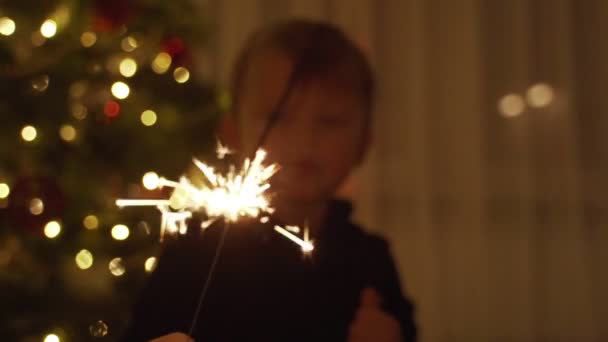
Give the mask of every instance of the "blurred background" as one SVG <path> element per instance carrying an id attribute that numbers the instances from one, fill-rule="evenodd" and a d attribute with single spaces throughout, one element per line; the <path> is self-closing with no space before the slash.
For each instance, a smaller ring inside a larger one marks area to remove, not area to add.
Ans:
<path id="1" fill-rule="evenodd" d="M 152 269 L 158 250 L 158 214 L 153 210 L 117 210 L 113 204 L 114 197 L 161 197 L 167 194 L 147 189 L 141 177 L 151 171 L 174 179 L 187 168 L 192 156 L 207 157 L 215 144 L 214 127 L 220 114 L 228 108 L 230 96 L 225 90 L 231 65 L 247 34 L 264 23 L 295 16 L 327 20 L 341 26 L 367 53 L 375 66 L 379 85 L 373 152 L 345 189 L 355 201 L 359 221 L 388 238 L 400 269 L 404 290 L 415 300 L 422 341 L 608 341 L 608 125 L 608 1 L 600 0 L 271 0 L 125 1 L 23 0 L 0 2 L 0 308 L 0 338 L 9 341 L 57 341 L 114 340 L 128 317 L 128 307 Z"/>

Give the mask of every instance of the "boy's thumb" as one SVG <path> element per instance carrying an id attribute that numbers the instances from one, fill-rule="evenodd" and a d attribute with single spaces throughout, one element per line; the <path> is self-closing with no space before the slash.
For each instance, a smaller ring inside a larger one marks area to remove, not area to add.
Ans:
<path id="1" fill-rule="evenodd" d="M 369 287 L 362 289 L 360 300 L 360 306 L 363 307 L 372 308 L 376 308 L 380 307 L 382 303 L 382 299 L 378 292 L 373 288 Z"/>

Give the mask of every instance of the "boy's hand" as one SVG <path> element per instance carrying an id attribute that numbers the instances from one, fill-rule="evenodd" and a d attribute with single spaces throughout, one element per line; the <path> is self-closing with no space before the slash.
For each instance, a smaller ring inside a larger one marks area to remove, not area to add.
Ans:
<path id="1" fill-rule="evenodd" d="M 390 315 L 384 312 L 381 308 L 382 299 L 375 289 L 371 288 L 365 288 L 361 293 L 361 300 L 359 308 L 356 313 L 354 321 L 350 324 L 348 342 L 400 342 L 402 339 L 399 322 Z"/>
<path id="2" fill-rule="evenodd" d="M 168 334 L 150 341 L 148 342 L 194 342 L 194 340 L 187 335 L 182 333 L 176 332 L 174 333 Z"/>

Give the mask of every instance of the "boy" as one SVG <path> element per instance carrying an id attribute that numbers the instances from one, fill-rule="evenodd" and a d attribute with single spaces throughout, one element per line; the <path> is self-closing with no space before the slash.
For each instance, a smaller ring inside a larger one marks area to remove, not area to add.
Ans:
<path id="1" fill-rule="evenodd" d="M 281 170 L 271 179 L 275 222 L 310 226 L 315 249 L 309 257 L 302 257 L 300 249 L 262 224 L 242 221 L 231 227 L 193 335 L 197 341 L 318 341 L 383 342 L 414 341 L 416 337 L 412 304 L 402 296 L 397 274 L 386 243 L 381 239 L 366 233 L 349 220 L 350 208 L 348 202 L 334 200 L 336 191 L 354 167 L 360 163 L 368 147 L 374 87 L 371 69 L 365 57 L 339 30 L 328 24 L 301 20 L 293 20 L 265 28 L 251 36 L 236 63 L 232 83 L 233 104 L 231 120 L 225 127 L 233 129 L 227 138 L 245 157 L 253 154 L 274 111 L 278 110 L 262 146 L 268 153 L 268 162 L 278 162 Z M 221 227 L 207 229 L 203 238 L 194 234 L 168 244 L 156 270 L 134 313 L 134 319 L 124 338 L 125 341 L 187 341 L 186 335 L 220 235 Z"/>

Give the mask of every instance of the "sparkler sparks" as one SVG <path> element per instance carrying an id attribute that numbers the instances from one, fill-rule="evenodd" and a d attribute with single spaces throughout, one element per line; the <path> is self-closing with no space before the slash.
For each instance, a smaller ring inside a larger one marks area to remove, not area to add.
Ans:
<path id="1" fill-rule="evenodd" d="M 192 160 L 205 177 L 207 185 L 195 186 L 187 177 L 182 176 L 178 183 L 161 177 L 158 181 L 158 188 L 166 187 L 175 188 L 170 199 L 155 200 L 145 199 L 116 199 L 116 205 L 120 207 L 133 206 L 155 206 L 162 214 L 160 234 L 161 242 L 165 233 L 176 233 L 185 234 L 187 230 L 187 220 L 191 218 L 193 212 L 204 211 L 208 218 L 201 224 L 201 228 L 205 229 L 218 219 L 223 219 L 227 222 L 236 222 L 243 217 L 257 217 L 263 214 L 272 214 L 274 210 L 266 196 L 266 192 L 270 187 L 269 179 L 277 172 L 278 168 L 277 164 L 265 165 L 266 151 L 258 149 L 253 159 L 246 159 L 238 172 L 235 167 L 231 166 L 226 174 L 219 173 L 211 166 L 196 159 Z M 310 252 L 313 248 L 312 242 L 308 238 L 308 229 L 304 230 L 304 240 L 296 236 L 301 230 L 296 226 L 287 226 L 283 228 L 275 225 L 275 231 L 301 246 L 304 252 Z M 227 147 L 223 146 L 218 142 L 217 154 L 220 159 L 231 152 Z"/>

